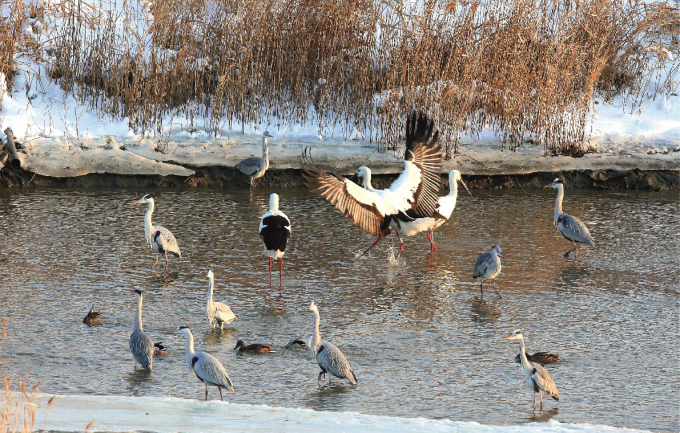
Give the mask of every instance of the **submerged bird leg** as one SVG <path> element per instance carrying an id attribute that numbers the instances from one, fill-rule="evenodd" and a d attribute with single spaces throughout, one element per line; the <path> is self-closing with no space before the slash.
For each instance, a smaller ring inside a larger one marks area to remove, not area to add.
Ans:
<path id="1" fill-rule="evenodd" d="M 480 282 L 480 293 L 481 291 L 480 301 L 483 297 L 483 282 Z"/>
<path id="2" fill-rule="evenodd" d="M 325 379 L 325 371 L 322 370 L 319 374 L 318 377 L 317 381 L 318 379 L 318 381 L 321 380 L 322 376 L 323 375 Z"/>
<path id="3" fill-rule="evenodd" d="M 578 258 L 578 248 L 577 244 L 573 241 L 574 244 L 575 258 Z"/>
<path id="4" fill-rule="evenodd" d="M 166 263 L 166 271 L 167 273 L 169 262 L 167 252 L 165 253 Z"/>
<path id="5" fill-rule="evenodd" d="M 382 238 L 380 237 L 378 237 L 374 243 L 362 254 L 362 256 L 367 254 L 369 251 L 370 250 L 374 247 L 380 242 Z"/>
<path id="6" fill-rule="evenodd" d="M 542 392 L 539 391 L 540 401 L 540 410 L 542 411 L 543 409 L 543 405 Z"/>
<path id="7" fill-rule="evenodd" d="M 205 385 L 205 401 L 207 401 L 208 395 L 208 387 L 206 383 Z"/>
<path id="8" fill-rule="evenodd" d="M 496 291 L 495 286 L 495 278 L 493 281 L 493 286 L 492 286 L 495 292 L 498 296 L 501 300 L 502 298 L 502 296 Z"/>
<path id="9" fill-rule="evenodd" d="M 429 233 L 427 237 L 431 244 L 431 252 L 437 251 L 436 250 L 437 248 L 433 241 L 433 233 L 435 228 L 433 227 L 431 231 Z"/>
<path id="10" fill-rule="evenodd" d="M 280 258 L 280 267 L 279 265 L 280 271 L 280 288 L 282 288 L 282 280 L 283 262 L 283 258 Z"/>
<path id="11" fill-rule="evenodd" d="M 254 180 L 251 176 L 250 181 L 250 188 L 253 189 L 254 187 Z"/>
<path id="12" fill-rule="evenodd" d="M 270 256 L 269 261 L 269 267 L 270 285 L 270 290 L 272 286 L 272 259 Z"/>
<path id="13" fill-rule="evenodd" d="M 398 252 L 395 258 L 399 258 L 400 254 L 404 248 L 405 246 L 405 244 L 402 239 L 400 235 L 400 231 L 398 229 L 396 233 L 400 242 L 400 247 Z"/>
<path id="14" fill-rule="evenodd" d="M 536 394 L 534 391 L 534 398 L 533 407 L 535 410 L 536 402 Z"/>
<path id="15" fill-rule="evenodd" d="M 157 264 L 159 260 L 159 255 L 157 252 L 156 259 L 156 260 L 152 267 L 153 270 Z"/>
<path id="16" fill-rule="evenodd" d="M 219 386 L 218 388 L 222 402 L 224 400 L 223 397 L 222 390 Z"/>

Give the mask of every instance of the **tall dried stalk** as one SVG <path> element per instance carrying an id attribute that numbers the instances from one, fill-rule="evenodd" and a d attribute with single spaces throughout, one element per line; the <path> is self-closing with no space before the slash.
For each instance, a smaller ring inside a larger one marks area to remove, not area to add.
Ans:
<path id="1" fill-rule="evenodd" d="M 59 10 L 60 24 L 52 33 L 56 55 L 50 63 L 51 76 L 83 103 L 108 115 L 129 118 L 133 128 L 162 131 L 164 116 L 180 115 L 203 120 L 209 132 L 217 133 L 225 121 L 249 124 L 282 122 L 302 124 L 315 123 L 321 132 L 339 128 L 348 137 L 355 128 L 371 139 L 392 147 L 402 134 L 405 114 L 413 108 L 425 109 L 438 121 L 448 157 L 456 150 L 461 133 L 475 134 L 491 126 L 512 149 L 528 138 L 557 153 L 582 153 L 587 113 L 594 97 L 626 93 L 636 107 L 648 97 L 645 91 L 656 70 L 680 54 L 677 36 L 679 10 L 666 3 L 647 4 L 641 0 L 501 0 L 492 2 L 427 0 L 413 7 L 400 0 L 181 0 L 149 1 L 141 7 L 126 0 L 116 8 L 99 1 L 90 5 L 81 1 L 65 0 Z M 674 77 L 679 65 L 674 62 L 669 77 Z"/>

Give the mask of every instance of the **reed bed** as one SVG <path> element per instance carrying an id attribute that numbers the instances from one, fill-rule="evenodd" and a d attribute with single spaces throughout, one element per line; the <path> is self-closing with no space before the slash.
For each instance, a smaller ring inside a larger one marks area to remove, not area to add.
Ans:
<path id="1" fill-rule="evenodd" d="M 50 4 L 50 55 L 43 61 L 50 76 L 85 105 L 115 118 L 127 117 L 136 130 L 161 133 L 174 116 L 185 116 L 217 136 L 225 125 L 270 124 L 273 131 L 285 124 L 317 124 L 321 135 L 334 128 L 347 138 L 357 131 L 384 149 L 394 147 L 403 133 L 406 113 L 415 108 L 426 110 L 439 124 L 447 157 L 456 152 L 461 133 L 476 135 L 487 126 L 497 131 L 506 147 L 516 148 L 529 139 L 554 153 L 583 155 L 588 112 L 595 97 L 611 98 L 622 93 L 635 110 L 656 93 L 667 91 L 678 68 L 680 18 L 677 2 L 648 4 L 640 0 L 573 0 L 425 1 L 409 6 L 397 0 L 151 0 L 145 3 L 66 0 Z M 0 45 L 16 40 L 16 33 L 2 33 Z M 648 84 L 667 76 L 650 96 Z M 0 72 L 12 66 L 2 57 Z"/>

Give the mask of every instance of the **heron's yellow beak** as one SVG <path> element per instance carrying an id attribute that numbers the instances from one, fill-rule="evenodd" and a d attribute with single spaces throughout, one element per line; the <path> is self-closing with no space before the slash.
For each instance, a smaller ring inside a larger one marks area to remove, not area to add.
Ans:
<path id="1" fill-rule="evenodd" d="M 511 339 L 515 336 L 513 335 L 505 337 L 502 339 L 505 340 Z"/>
<path id="2" fill-rule="evenodd" d="M 135 205 L 133 204 L 143 204 L 144 202 L 140 200 L 136 200 L 138 201 L 135 201 L 129 204 Z"/>

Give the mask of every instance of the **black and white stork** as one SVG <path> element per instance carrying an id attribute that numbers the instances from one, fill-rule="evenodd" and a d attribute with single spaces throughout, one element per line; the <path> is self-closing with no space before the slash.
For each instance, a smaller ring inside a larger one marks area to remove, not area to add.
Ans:
<path id="1" fill-rule="evenodd" d="M 262 216 L 259 228 L 259 233 L 261 238 L 265 245 L 265 251 L 269 259 L 270 288 L 272 284 L 272 259 L 279 259 L 280 281 L 280 288 L 282 284 L 283 257 L 285 253 L 287 242 L 290 237 L 291 232 L 289 219 L 284 213 L 279 210 L 279 196 L 275 193 L 270 194 L 269 211 Z"/>
<path id="2" fill-rule="evenodd" d="M 423 112 L 418 115 L 411 113 L 406 122 L 406 137 L 405 166 L 404 170 L 388 189 L 376 190 L 370 184 L 371 171 L 366 167 L 360 167 L 352 177 L 346 178 L 322 172 L 314 164 L 305 150 L 302 160 L 303 174 L 311 191 L 320 195 L 326 199 L 351 220 L 355 225 L 377 237 L 376 241 L 363 253 L 365 254 L 395 229 L 400 240 L 399 254 L 403 249 L 404 244 L 399 233 L 399 221 L 414 221 L 407 213 L 411 208 L 419 215 L 433 215 L 436 208 L 441 180 L 440 174 L 442 163 L 441 147 L 438 143 L 438 131 L 434 130 L 434 124 Z M 351 179 L 363 177 L 363 187 L 356 184 Z"/>

